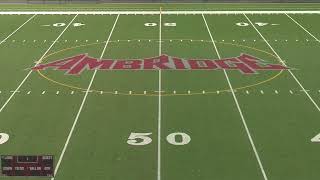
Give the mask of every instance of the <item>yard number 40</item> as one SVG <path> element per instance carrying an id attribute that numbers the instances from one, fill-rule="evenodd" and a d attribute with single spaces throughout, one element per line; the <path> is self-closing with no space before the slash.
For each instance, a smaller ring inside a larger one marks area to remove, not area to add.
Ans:
<path id="1" fill-rule="evenodd" d="M 152 138 L 150 137 L 149 136 L 153 133 L 131 133 L 127 141 L 128 144 L 138 146 L 150 144 L 152 142 Z M 166 139 L 168 142 L 169 143 L 173 145 L 184 145 L 188 144 L 191 140 L 191 138 L 188 134 L 180 132 L 175 132 L 177 133 L 172 133 L 167 136 Z M 177 140 L 178 139 L 180 140 Z"/>
<path id="2" fill-rule="evenodd" d="M 5 133 L 0 133 L 0 145 L 6 143 L 9 139 L 9 135 Z"/>

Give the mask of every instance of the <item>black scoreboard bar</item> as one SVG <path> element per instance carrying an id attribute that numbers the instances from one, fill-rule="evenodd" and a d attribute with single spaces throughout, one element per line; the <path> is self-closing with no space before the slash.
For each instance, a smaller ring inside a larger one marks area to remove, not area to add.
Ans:
<path id="1" fill-rule="evenodd" d="M 54 173 L 54 159 L 52 155 L 31 156 L 27 156 L 5 155 L 1 155 L 1 175 L 4 176 L 38 176 L 53 177 Z"/>

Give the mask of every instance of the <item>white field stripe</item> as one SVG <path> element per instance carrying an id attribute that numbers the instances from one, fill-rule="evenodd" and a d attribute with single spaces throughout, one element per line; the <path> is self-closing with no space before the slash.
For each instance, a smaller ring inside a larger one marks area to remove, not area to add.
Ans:
<path id="1" fill-rule="evenodd" d="M 95 70 L 92 76 L 89 84 L 87 88 L 84 96 L 79 109 L 75 118 L 72 126 L 69 133 L 63 148 L 61 153 L 57 164 L 54 173 L 54 175 L 56 175 L 58 171 L 69 143 L 72 136 L 77 123 L 88 95 L 93 82 L 97 72 L 97 70 Z M 100 56 L 100 59 L 102 59 L 106 49 L 108 45 L 112 34 L 117 23 L 118 19 L 120 15 L 117 15 L 117 17 L 110 32 L 107 40 L 104 47 L 102 52 Z M 51 180 L 54 180 L 54 177 L 52 177 Z"/>
<path id="2" fill-rule="evenodd" d="M 46 55 L 51 49 L 57 41 L 63 34 L 72 23 L 78 15 L 75 15 L 74 17 L 64 29 L 59 35 L 53 42 L 51 45 L 45 52 L 37 62 L 34 66 L 38 65 L 43 59 Z M 22 81 L 15 90 L 10 96 L 7 100 L 2 106 L 0 110 L 1 113 L 3 110 L 7 105 L 13 97 L 15 94 L 25 82 L 31 74 L 34 71 L 32 70 L 31 69 Z"/>
<path id="3" fill-rule="evenodd" d="M 0 45 L 4 42 L 14 34 L 26 24 L 36 16 L 36 14 L 31 17 L 21 25 L 15 30 L 4 39 L 0 42 Z"/>
<path id="4" fill-rule="evenodd" d="M 288 17 L 300 27 L 307 33 L 311 36 L 317 41 L 320 42 L 320 40 L 311 33 L 299 23 L 293 18 L 286 13 L 285 15 Z"/>
<path id="5" fill-rule="evenodd" d="M 6 15 L 6 14 L 10 15 L 29 14 L 50 15 L 61 14 L 68 15 L 72 14 L 87 15 L 119 15 L 117 14 L 124 15 L 139 15 L 143 14 L 154 15 L 159 15 L 160 11 L 144 10 L 146 11 L 141 10 L 119 11 L 110 11 L 107 10 L 103 11 L 4 11 L 0 12 L 0 14 Z M 206 11 L 196 10 L 188 10 L 172 11 L 168 10 L 166 11 L 162 11 L 162 14 L 166 15 L 185 14 L 199 14 L 197 15 L 206 14 L 244 14 L 242 13 L 249 14 L 320 14 L 320 10 L 270 10 L 272 11 L 256 10 L 249 11 L 247 10 L 234 10 L 218 11 L 210 10 Z"/>
<path id="6" fill-rule="evenodd" d="M 255 26 L 252 22 L 247 16 L 246 14 L 243 14 L 252 26 L 256 31 L 269 47 L 278 58 L 281 63 L 285 66 L 287 65 L 285 63 L 278 54 L 268 42 L 265 38 Z M 292 72 L 289 68 L 288 71 L 300 87 L 302 90 L 307 96 L 316 108 L 319 112 L 320 110 L 320 109 L 318 105 L 313 99 L 303 86 L 297 78 Z"/>
<path id="7" fill-rule="evenodd" d="M 238 110 L 244 127 L 252 148 L 254 152 L 256 158 L 260 168 L 261 172 L 263 176 L 264 180 L 268 180 L 267 176 L 265 172 L 264 168 L 257 150 L 250 132 L 243 114 L 241 108 L 239 104 L 233 88 L 226 70 L 223 70 L 224 73 L 226 78 L 231 92 L 236 105 Z M 215 43 L 208 25 L 204 15 L 202 15 L 204 21 L 211 39 L 213 45 L 217 54 L 219 59 L 221 59 L 220 53 L 219 52 Z"/>
<path id="8" fill-rule="evenodd" d="M 161 180 L 161 113 L 162 115 L 161 108 L 162 104 L 161 103 L 162 98 L 161 95 L 162 87 L 161 73 L 161 69 L 159 69 L 158 72 L 158 138 L 157 155 L 157 180 Z M 161 30 L 162 28 L 162 18 L 161 9 L 160 7 L 159 22 L 159 56 L 161 56 L 162 52 L 161 46 L 162 34 Z"/>

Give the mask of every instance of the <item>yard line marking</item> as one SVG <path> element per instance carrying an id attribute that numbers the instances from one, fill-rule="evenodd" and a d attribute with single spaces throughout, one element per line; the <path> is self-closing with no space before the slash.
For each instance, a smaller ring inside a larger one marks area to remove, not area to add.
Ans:
<path id="1" fill-rule="evenodd" d="M 312 37 L 317 41 L 320 42 L 320 40 L 311 33 L 298 22 L 293 18 L 286 13 L 284 14 L 289 18 L 301 28 Z"/>
<path id="2" fill-rule="evenodd" d="M 73 124 L 71 128 L 64 146 L 59 158 L 58 162 L 55 169 L 54 174 L 55 176 L 57 173 L 59 168 L 65 153 L 72 135 L 79 118 L 88 95 L 91 87 L 92 85 L 97 72 L 97 70 L 95 70 L 91 78 L 90 82 L 88 86 L 85 94 L 82 101 L 79 109 L 76 116 Z M 118 19 L 120 15 L 117 15 L 117 17 L 110 32 L 107 40 L 104 47 L 100 57 L 100 59 L 102 59 L 106 49 L 108 45 L 112 34 L 117 23 Z M 52 177 L 51 180 L 54 180 L 54 177 Z"/>
<path id="3" fill-rule="evenodd" d="M 36 14 L 35 14 L 31 17 L 21 25 L 15 30 L 4 39 L 0 42 L 0 45 L 3 43 L 14 34 L 26 24 L 36 16 Z"/>
<path id="4" fill-rule="evenodd" d="M 265 38 L 255 26 L 249 18 L 248 18 L 246 14 L 243 14 L 252 26 L 260 36 L 266 43 L 273 52 L 278 58 L 281 63 L 285 66 L 286 66 L 285 62 L 282 59 L 269 43 L 267 42 Z M 288 71 L 304 92 L 316 108 L 320 113 L 320 109 L 318 105 L 311 96 L 306 90 L 304 87 L 297 78 L 292 72 L 289 68 Z"/>
<path id="5" fill-rule="evenodd" d="M 291 90 L 289 90 L 290 94 L 293 94 L 293 91 Z"/>
<path id="6" fill-rule="evenodd" d="M 161 180 L 161 104 L 162 97 L 161 96 L 162 87 L 161 73 L 161 69 L 159 69 L 158 72 L 158 110 L 158 135 L 157 154 L 157 180 Z M 159 56 L 161 56 L 162 52 L 161 46 L 162 34 L 161 29 L 162 31 L 162 17 L 161 8 L 160 6 L 159 13 Z"/>
<path id="7" fill-rule="evenodd" d="M 74 17 L 64 29 L 59 35 L 56 39 L 45 52 L 37 62 L 34 66 L 36 66 L 40 63 L 41 63 L 43 59 L 51 49 L 59 38 L 60 38 L 67 29 L 72 23 L 78 15 L 75 15 Z M 15 92 L 13 92 L 7 100 L 2 106 L 0 109 L 0 112 L 4 111 L 3 110 L 7 105 L 13 97 L 15 94 L 16 91 L 18 91 L 28 78 L 31 74 L 34 71 L 32 70 L 31 69 L 22 81 L 18 86 L 15 91 Z"/>
<path id="8" fill-rule="evenodd" d="M 239 112 L 243 125 L 246 131 L 246 133 L 249 139 L 251 146 L 253 150 L 258 163 L 262 174 L 264 178 L 264 180 L 268 180 L 267 176 L 264 169 L 263 165 L 260 159 L 260 157 L 258 153 L 250 132 L 243 114 L 234 91 L 228 75 L 226 71 L 227 70 L 223 70 L 225 76 L 229 86 L 231 92 L 237 108 Z M 215 43 L 208 25 L 204 15 L 202 14 L 203 19 L 205 23 L 206 27 L 210 37 L 215 50 L 217 55 L 220 60 L 221 58 L 220 54 Z"/>
<path id="9" fill-rule="evenodd" d="M 46 92 L 47 91 L 42 91 L 42 94 L 45 94 Z"/>

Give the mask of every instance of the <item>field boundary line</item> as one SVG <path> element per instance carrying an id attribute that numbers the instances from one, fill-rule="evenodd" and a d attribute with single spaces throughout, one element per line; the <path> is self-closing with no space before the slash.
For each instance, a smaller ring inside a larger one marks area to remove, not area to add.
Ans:
<path id="1" fill-rule="evenodd" d="M 317 41 L 320 42 L 320 40 L 316 37 L 310 32 L 305 28 L 298 22 L 293 18 L 286 13 L 285 15 L 288 17 L 301 28 L 312 37 Z"/>
<path id="2" fill-rule="evenodd" d="M 157 180 L 161 180 L 161 128 L 162 102 L 162 93 L 161 95 L 162 89 L 162 78 L 161 69 L 159 69 L 158 72 L 158 135 L 157 160 Z M 162 38 L 162 17 L 161 8 L 160 6 L 159 15 L 159 56 L 161 56 L 162 52 L 162 46 L 161 42 Z"/>
<path id="3" fill-rule="evenodd" d="M 35 14 L 32 16 L 26 21 L 15 30 L 11 33 L 5 38 L 0 42 L 0 45 L 4 42 L 14 34 L 26 24 L 36 16 L 38 14 Z"/>
<path id="4" fill-rule="evenodd" d="M 50 46 L 41 57 L 36 63 L 34 66 L 34 67 L 38 65 L 43 59 L 46 55 L 48 53 L 58 40 L 64 33 L 76 18 L 79 15 L 75 15 L 71 21 L 69 23 L 59 35 L 53 42 Z M 0 112 L 4 111 L 3 110 L 7 105 L 16 93 L 21 87 L 25 82 L 31 74 L 33 71 L 34 70 L 30 70 L 28 73 L 18 86 L 13 92 L 7 100 L 2 106 L 0 109 Z"/>
<path id="5" fill-rule="evenodd" d="M 158 15 L 161 13 L 158 11 L 137 11 L 133 10 L 127 11 L 117 11 L 107 10 L 105 11 L 0 11 L 1 16 L 2 15 L 31 15 L 35 14 L 40 15 L 73 15 L 77 14 L 82 15 L 119 15 L 117 14 L 124 15 Z M 196 14 L 200 15 L 205 14 L 256 14 L 320 14 L 320 10 L 288 10 L 290 11 L 285 10 L 281 11 L 282 10 L 270 10 L 272 11 L 264 10 L 260 11 L 258 10 L 246 11 L 248 10 L 218 11 L 211 10 L 203 11 L 196 10 L 176 11 L 172 11 L 168 10 L 170 11 L 162 11 L 161 14 L 166 15 L 189 14 L 193 15 Z"/>
<path id="6" fill-rule="evenodd" d="M 264 178 L 264 180 L 268 180 L 267 176 L 265 172 L 264 168 L 259 155 L 258 153 L 252 137 L 250 131 L 248 127 L 245 119 L 238 101 L 228 75 L 226 71 L 227 70 L 223 70 L 225 76 L 229 86 L 231 92 L 235 103 L 240 115 L 242 122 L 243 125 L 245 129 L 253 151 L 254 151 L 255 156 L 260 168 L 260 170 Z M 221 59 L 221 57 L 216 45 L 212 36 L 211 32 L 204 15 L 202 14 L 203 19 L 205 23 L 206 27 L 211 39 L 213 45 L 219 59 Z"/>
<path id="7" fill-rule="evenodd" d="M 248 20 L 251 25 L 260 36 L 262 38 L 272 51 L 278 58 L 282 65 L 283 64 L 284 66 L 288 66 L 286 64 L 274 49 L 265 38 L 255 26 L 252 22 L 248 17 L 246 14 L 243 14 L 247 20 Z M 288 71 L 290 73 L 294 80 L 295 80 L 302 90 L 307 96 L 319 112 L 320 112 L 320 109 L 318 105 L 311 96 L 306 90 L 304 87 L 298 79 L 289 68 Z"/>
<path id="8" fill-rule="evenodd" d="M 92 76 L 89 84 L 86 91 L 76 116 L 74 120 L 73 124 L 70 130 L 67 138 L 61 153 L 57 164 L 54 172 L 54 176 L 56 175 L 59 169 L 60 165 L 62 161 L 67 148 L 69 144 L 71 138 L 73 134 L 74 130 L 76 126 L 81 113 L 92 85 L 96 75 L 97 71 L 98 70 L 95 70 Z M 107 40 L 100 56 L 100 59 L 102 59 L 106 49 L 109 43 L 111 36 L 112 35 L 120 15 L 117 15 L 116 19 L 110 32 Z M 56 177 L 52 177 L 51 180 L 54 180 L 55 178 Z"/>

